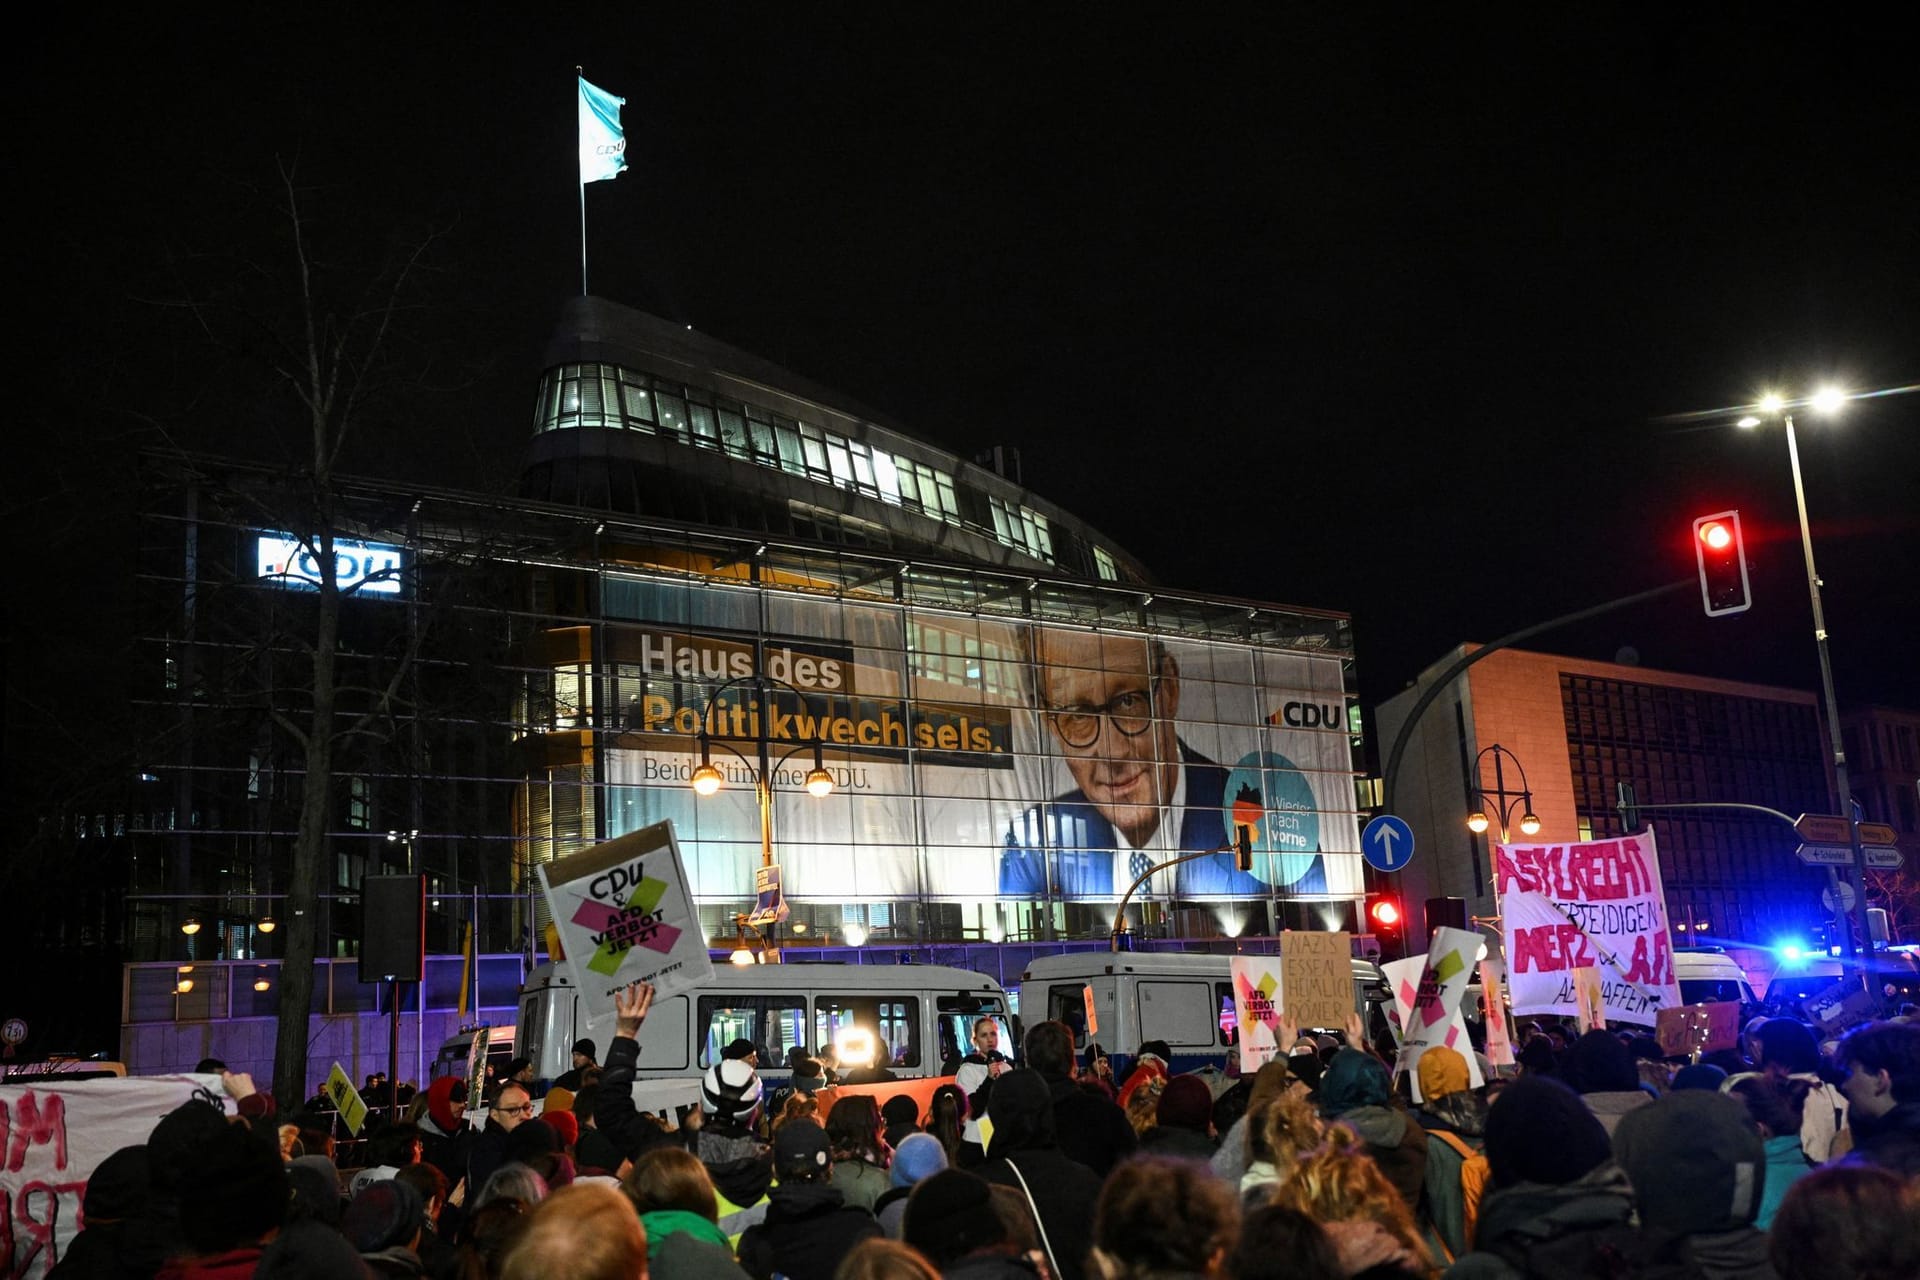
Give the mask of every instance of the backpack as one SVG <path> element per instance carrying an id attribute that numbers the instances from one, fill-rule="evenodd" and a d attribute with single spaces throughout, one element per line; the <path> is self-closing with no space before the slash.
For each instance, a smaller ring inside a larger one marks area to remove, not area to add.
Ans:
<path id="1" fill-rule="evenodd" d="M 1490 1166 L 1484 1152 L 1476 1150 L 1456 1133 L 1435 1128 L 1427 1130 L 1430 1142 L 1439 1142 L 1459 1156 L 1458 1180 L 1460 1184 L 1463 1209 L 1463 1227 L 1462 1252 L 1472 1247 L 1481 1204 L 1490 1184 L 1491 1177 Z"/>
<path id="2" fill-rule="evenodd" d="M 1682 1237 L 1652 1233 L 1624 1223 L 1575 1231 L 1528 1245 L 1517 1253 L 1511 1251 L 1512 1242 L 1501 1253 L 1523 1276 L 1538 1280 L 1706 1280 Z"/>

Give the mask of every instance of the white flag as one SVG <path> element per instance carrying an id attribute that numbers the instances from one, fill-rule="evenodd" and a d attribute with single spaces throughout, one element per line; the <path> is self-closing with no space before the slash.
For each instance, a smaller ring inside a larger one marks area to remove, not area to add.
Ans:
<path id="1" fill-rule="evenodd" d="M 619 112 L 626 100 L 590 84 L 583 77 L 579 79 L 579 158 L 580 180 L 582 184 L 616 177 L 625 167 L 624 153 L 626 145 Z"/>

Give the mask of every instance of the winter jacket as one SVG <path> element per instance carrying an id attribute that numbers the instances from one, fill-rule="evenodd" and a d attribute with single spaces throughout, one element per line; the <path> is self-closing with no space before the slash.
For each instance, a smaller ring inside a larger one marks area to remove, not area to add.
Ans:
<path id="1" fill-rule="evenodd" d="M 1247 1129 L 1249 1124 L 1244 1114 L 1235 1121 L 1221 1137 L 1219 1145 L 1210 1161 L 1214 1173 L 1230 1184 L 1238 1183 L 1248 1173 L 1251 1159 Z"/>
<path id="2" fill-rule="evenodd" d="M 647 1236 L 650 1273 L 679 1280 L 746 1280 L 745 1273 L 735 1260 L 732 1243 L 716 1224 L 699 1215 L 678 1210 L 663 1210 L 640 1215 Z"/>
<path id="3" fill-rule="evenodd" d="M 637 1041 L 632 1036 L 616 1036 L 609 1047 L 593 1115 L 594 1127 L 624 1159 L 636 1159 L 650 1149 L 676 1144 L 678 1139 L 639 1114 L 633 1103 L 631 1093 L 639 1052 Z"/>
<path id="4" fill-rule="evenodd" d="M 1426 1133 L 1408 1114 L 1391 1107 L 1369 1105 L 1354 1108 L 1339 1115 L 1336 1120 L 1351 1127 L 1366 1144 L 1368 1152 L 1387 1179 L 1399 1193 L 1410 1211 L 1418 1211 L 1428 1158 Z"/>
<path id="5" fill-rule="evenodd" d="M 776 1273 L 790 1280 L 831 1280 L 843 1257 L 860 1241 L 880 1235 L 880 1228 L 870 1212 L 845 1205 L 838 1189 L 824 1183 L 795 1181 L 773 1187 L 764 1220 L 740 1236 L 738 1254 L 741 1267 L 756 1280 L 770 1280 Z"/>
<path id="6" fill-rule="evenodd" d="M 968 1255 L 942 1269 L 942 1280 L 1038 1280 L 1038 1273 L 1033 1265 L 1024 1258 L 998 1251 L 984 1251 Z"/>
<path id="7" fill-rule="evenodd" d="M 1788 1079 L 1806 1082 L 1811 1087 L 1803 1107 L 1803 1121 L 1799 1136 L 1803 1152 L 1812 1164 L 1824 1164 L 1835 1156 L 1833 1149 L 1836 1139 L 1850 1125 L 1849 1106 L 1845 1094 L 1813 1072 L 1800 1072 L 1789 1075 Z M 1736 1083 L 1764 1074 L 1760 1072 L 1742 1072 L 1729 1076 L 1720 1086 L 1720 1092 L 1729 1092 Z"/>
<path id="8" fill-rule="evenodd" d="M 1754 1223 L 1761 1230 L 1769 1229 L 1781 1203 L 1792 1183 L 1812 1170 L 1802 1149 L 1800 1135 L 1789 1133 L 1764 1140 L 1766 1156 L 1762 1202 Z"/>
<path id="9" fill-rule="evenodd" d="M 986 1114 L 993 1076 L 991 1071 L 992 1063 L 1008 1061 L 997 1050 L 988 1056 L 973 1052 L 963 1058 L 955 1073 L 955 1085 L 968 1097 L 968 1113 L 965 1119 L 962 1136 L 964 1142 L 978 1145 L 982 1143 L 979 1122 Z"/>
<path id="10" fill-rule="evenodd" d="M 417 1277 L 424 1275 L 424 1269 L 418 1254 L 403 1245 L 361 1255 L 362 1261 L 375 1277 Z"/>
<path id="11" fill-rule="evenodd" d="M 157 1280 L 251 1280 L 262 1253 L 262 1247 L 256 1244 L 213 1255 L 201 1257 L 178 1257 L 165 1263 L 157 1273 Z"/>
<path id="12" fill-rule="evenodd" d="M 731 1251 L 731 1242 L 715 1221 L 685 1210 L 655 1210 L 642 1213 L 639 1217 L 647 1235 L 649 1258 L 654 1259 L 665 1242 L 674 1235 L 684 1235 Z"/>
<path id="13" fill-rule="evenodd" d="M 1769 1241 L 1767 1233 L 1754 1227 L 1746 1227 L 1728 1232 L 1685 1236 L 1685 1244 L 1695 1264 L 1708 1280 L 1779 1280 L 1769 1256 Z"/>
<path id="14" fill-rule="evenodd" d="M 1611 1140 L 1621 1118 L 1630 1111 L 1649 1104 L 1655 1100 L 1653 1094 L 1641 1089 L 1623 1091 L 1605 1091 L 1580 1094 L 1582 1100 L 1599 1121 Z"/>
<path id="15" fill-rule="evenodd" d="M 1855 1112 L 1852 1117 L 1854 1147 L 1846 1162 L 1872 1164 L 1908 1177 L 1920 1174 L 1920 1102 L 1901 1102 L 1883 1116 L 1871 1117 Z M 1808 1108 L 1815 1104 L 1810 1096 Z"/>
<path id="16" fill-rule="evenodd" d="M 1606 1273 L 1596 1263 L 1606 1255 L 1631 1254 L 1650 1257 L 1660 1268 L 1698 1277 L 1699 1273 L 1687 1259 L 1684 1243 L 1649 1239 L 1634 1224 L 1635 1210 L 1630 1183 L 1619 1166 L 1608 1160 L 1576 1181 L 1561 1186 L 1522 1182 L 1490 1193 L 1482 1205 L 1474 1249 L 1446 1271 L 1446 1280 L 1512 1280 L 1516 1277 L 1566 1277 Z"/>
<path id="17" fill-rule="evenodd" d="M 880 1196 L 890 1189 L 891 1181 L 887 1170 L 866 1161 L 857 1159 L 841 1159 L 832 1163 L 831 1184 L 840 1190 L 846 1203 L 873 1212 Z"/>
<path id="18" fill-rule="evenodd" d="M 1157 1125 L 1140 1136 L 1139 1149 L 1143 1155 L 1188 1159 L 1210 1162 L 1218 1149 L 1215 1140 L 1205 1135 L 1177 1126 Z"/>
<path id="19" fill-rule="evenodd" d="M 1062 1151 L 1070 1158 L 1086 1166 L 1103 1178 L 1119 1163 L 1136 1150 L 1138 1139 L 1123 1110 L 1108 1098 L 1086 1089 L 1070 1078 L 1043 1074 L 1052 1097 L 1056 1136 Z"/>
<path id="20" fill-rule="evenodd" d="M 1056 1280 L 1085 1280 L 1084 1262 L 1092 1244 L 1092 1223 L 1103 1180 L 1088 1167 L 1068 1158 L 1056 1145 L 1032 1146 L 1004 1153 L 996 1139 L 993 1157 L 976 1171 L 989 1182 L 1025 1189 L 1032 1201 L 1041 1232 L 1060 1270 Z"/>
<path id="21" fill-rule="evenodd" d="M 508 1162 L 507 1151 L 508 1130 L 489 1117 L 484 1129 L 477 1133 L 467 1145 L 467 1163 L 465 1173 L 468 1189 L 467 1198 L 470 1203 L 485 1187 L 489 1178 L 502 1165 Z"/>

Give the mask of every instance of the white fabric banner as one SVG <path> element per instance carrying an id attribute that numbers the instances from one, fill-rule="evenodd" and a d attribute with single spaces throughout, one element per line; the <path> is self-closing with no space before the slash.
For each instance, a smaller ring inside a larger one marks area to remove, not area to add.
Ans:
<path id="1" fill-rule="evenodd" d="M 221 1100 L 230 1114 L 234 1109 L 217 1076 L 185 1074 L 170 1076 L 39 1082 L 23 1085 L 0 1085 L 0 1260 L 6 1280 L 43 1277 L 53 1268 L 83 1224 L 81 1210 L 86 1184 L 96 1167 L 119 1148 L 144 1144 L 160 1119 L 204 1089 Z"/>
<path id="2" fill-rule="evenodd" d="M 1652 1027 L 1659 1009 L 1680 1005 L 1665 902 L 1653 830 L 1631 836 L 1572 844 L 1495 846 L 1496 890 L 1500 903 L 1509 987 L 1515 1015 L 1576 1016 L 1579 1006 L 1574 970 L 1597 970 L 1607 1019 Z"/>

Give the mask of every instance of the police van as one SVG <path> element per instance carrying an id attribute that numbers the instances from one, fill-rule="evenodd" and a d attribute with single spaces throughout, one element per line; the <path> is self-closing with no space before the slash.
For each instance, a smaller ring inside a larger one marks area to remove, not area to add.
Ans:
<path id="1" fill-rule="evenodd" d="M 837 963 L 718 965 L 712 979 L 695 989 L 657 998 L 641 1027 L 634 1098 L 641 1110 L 663 1111 L 698 1101 L 700 1076 L 732 1041 L 743 1038 L 757 1047 L 760 1073 L 768 1090 L 788 1079 L 788 1054 L 796 1047 L 816 1056 L 832 1051 L 844 1068 L 870 1060 L 903 1081 L 951 1075 L 970 1045 L 973 1023 L 985 1016 L 999 1024 L 1001 1049 L 1013 1058 L 1019 1030 L 1006 992 L 992 979 L 970 971 L 936 965 L 864 965 Z M 535 1064 L 537 1094 L 571 1066 L 571 1047 L 580 1038 L 592 1038 L 603 1062 L 614 1031 L 611 1021 L 588 1030 L 572 978 L 564 965 L 539 965 L 522 986 L 516 1026 L 516 1050 Z"/>
<path id="2" fill-rule="evenodd" d="M 1173 1053 L 1170 1069 L 1177 1073 L 1213 1066 L 1224 1068 L 1238 1044 L 1230 955 L 1082 951 L 1035 958 L 1023 973 L 1019 991 L 1025 1017 L 1063 1021 L 1072 1028 L 1081 1049 L 1094 1042 L 1114 1052 L 1116 1063 L 1148 1040 L 1164 1040 Z M 1355 1011 L 1363 1014 L 1370 1038 L 1389 1037 L 1390 989 L 1381 968 L 1366 959 L 1351 959 Z M 1092 1028 L 1088 1027 L 1088 989 L 1091 993 Z"/>

